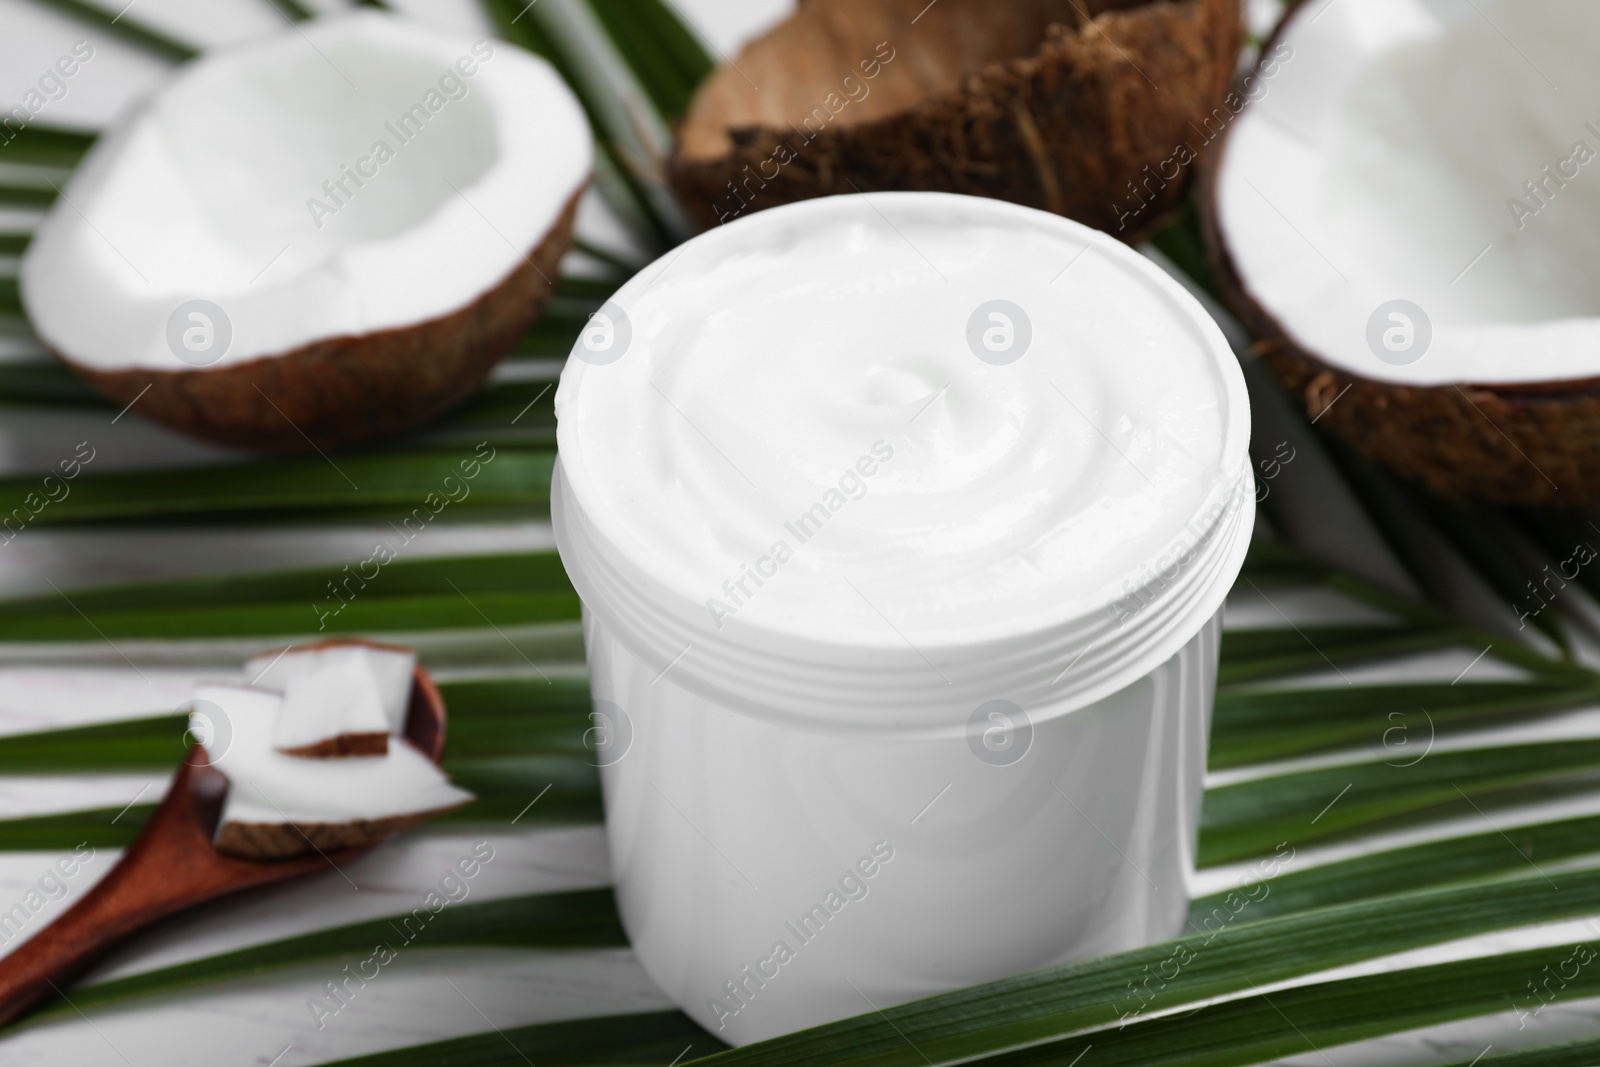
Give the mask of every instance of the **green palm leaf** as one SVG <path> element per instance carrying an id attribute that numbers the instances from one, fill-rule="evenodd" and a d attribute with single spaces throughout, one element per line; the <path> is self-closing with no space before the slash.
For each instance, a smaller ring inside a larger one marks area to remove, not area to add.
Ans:
<path id="1" fill-rule="evenodd" d="M 315 12 L 298 0 L 267 0 L 287 18 L 294 21 L 305 21 L 315 17 Z"/>
<path id="2" fill-rule="evenodd" d="M 1600 902 L 1600 871 L 1567 875 L 1557 890 L 1536 874 L 1498 884 L 1414 893 L 1254 922 L 1221 920 L 1172 942 L 976 986 L 734 1050 L 711 1061 L 719 1067 L 748 1063 L 776 1067 L 911 1067 L 932 1062 L 1067 1063 L 1089 1042 L 1104 1050 L 1109 1062 L 1190 1062 L 1170 1040 L 1193 1040 L 1192 1051 L 1215 1041 L 1214 1063 L 1253 1063 L 1285 1051 L 1262 1054 L 1257 1040 L 1268 1033 L 1281 1042 L 1278 1024 L 1259 1026 L 1271 1008 L 1260 996 L 1234 1002 L 1244 1013 L 1237 1024 L 1230 1011 L 1151 1019 L 1158 1012 L 1303 976 L 1348 963 L 1501 928 L 1507 922 L 1532 923 L 1583 914 Z M 1415 1027 L 1429 1010 L 1443 1010 L 1442 1020 L 1503 1008 L 1506 993 L 1522 985 L 1502 981 L 1506 973 L 1534 975 L 1543 963 L 1563 957 L 1545 949 L 1531 969 L 1514 955 L 1485 972 L 1452 973 L 1453 964 L 1380 976 L 1378 988 L 1391 981 L 1397 997 L 1350 995 L 1364 980 L 1305 987 L 1295 998 L 1309 1025 L 1314 1011 L 1332 1009 L 1322 1023 L 1367 1027 L 1372 1035 Z M 1409 989 L 1426 990 L 1421 976 L 1456 982 L 1463 1001 L 1453 1005 L 1445 995 L 1406 1000 Z M 1323 1032 L 1329 1044 L 1353 1038 L 1331 1030 Z M 1081 1039 L 1069 1039 L 1074 1033 L 1105 1027 Z M 1233 913 L 1242 916 L 1252 906 L 1245 902 Z M 1032 1049 L 997 1056 L 1025 1044 Z M 1305 1051 L 1304 1043 L 1282 1049 Z"/>
<path id="3" fill-rule="evenodd" d="M 1520 719 L 1600 700 L 1600 685 L 1535 681 L 1474 684 L 1433 683 L 1289 690 L 1242 690 L 1225 686 L 1218 692 L 1213 720 L 1209 761 L 1211 768 L 1227 768 L 1307 753 L 1341 745 L 1364 743 L 1396 763 L 1423 756 L 1441 726 L 1476 726 L 1509 717 Z"/>
<path id="4" fill-rule="evenodd" d="M 1397 657 L 1457 644 L 1460 636 L 1450 628 L 1437 626 L 1322 626 L 1255 630 L 1225 630 L 1221 644 L 1226 662 L 1219 674 L 1220 684 L 1241 683 L 1355 665 L 1367 661 Z"/>
<path id="5" fill-rule="evenodd" d="M 1208 790 L 1202 817 L 1203 835 L 1199 862 L 1209 865 L 1269 852 L 1284 841 L 1295 847 L 1343 831 L 1420 813 L 1448 804 L 1467 806 L 1469 814 L 1478 798 L 1502 790 L 1536 783 L 1553 785 L 1600 766 L 1600 740 L 1550 742 L 1440 753 L 1418 760 L 1410 754 L 1397 755 L 1394 762 L 1350 764 L 1268 777 Z"/>
<path id="6" fill-rule="evenodd" d="M 98 30 L 118 37 L 157 56 L 176 62 L 184 62 L 200 54 L 197 49 L 139 21 L 138 16 L 106 8 L 87 0 L 35 0 Z"/>
<path id="7" fill-rule="evenodd" d="M 527 895 L 484 902 L 460 901 L 428 915 L 425 924 L 407 913 L 336 927 L 111 980 L 80 986 L 71 993 L 72 1003 L 57 999 L 30 1018 L 36 1020 L 218 982 L 253 976 L 317 960 L 370 955 L 378 943 L 395 950 L 471 946 L 536 949 L 616 948 L 627 944 L 609 888 L 558 893 Z"/>
<path id="8" fill-rule="evenodd" d="M 1488 1057 L 1481 1056 L 1473 1061 L 1449 1065 L 1449 1067 L 1472 1067 L 1473 1062 L 1483 1067 L 1590 1067 L 1600 1060 L 1600 1041 L 1581 1041 L 1542 1048 L 1537 1048 Z"/>
<path id="9" fill-rule="evenodd" d="M 663 0 L 590 0 L 590 7 L 662 115 L 671 122 L 681 119 L 696 88 L 713 68 L 713 63 L 700 41 Z"/>
<path id="10" fill-rule="evenodd" d="M 1517 1010 L 1519 993 L 1523 1009 L 1530 1012 L 1542 1002 L 1527 988 L 1543 969 L 1595 952 L 1586 942 L 1488 957 L 1283 990 L 1201 1008 L 1192 1014 L 1155 1020 L 1112 1033 L 1087 1035 L 1070 1044 L 1072 1052 L 1084 1045 L 1094 1045 L 1096 1066 L 1182 1064 L 1188 1067 L 1242 1067 L 1277 1057 L 1316 1052 L 1327 1047 L 1506 1010 Z M 995 1067 L 1020 1067 L 1061 1061 L 1063 1049 L 1042 1046 L 976 1061 Z M 1550 998 L 1554 1002 L 1600 994 L 1600 968 L 1587 968 Z"/>
<path id="11" fill-rule="evenodd" d="M 574 1065 L 636 1065 L 690 1062 L 724 1046 L 678 1011 L 579 1019 L 507 1029 L 336 1062 L 328 1067 L 524 1067 L 528 1063 L 566 1067 Z"/>
<path id="12" fill-rule="evenodd" d="M 104 397 L 77 377 L 63 364 L 57 361 L 0 363 L 0 403 L 23 405 L 61 407 L 110 407 Z"/>
<path id="13" fill-rule="evenodd" d="M 1288 913 L 1412 891 L 1433 886 L 1523 874 L 1573 858 L 1600 854 L 1600 815 L 1492 829 L 1485 832 L 1370 853 L 1277 876 L 1268 881 L 1266 890 L 1238 919 L 1250 921 Z M 1190 923 L 1196 923 L 1228 903 L 1232 890 L 1193 900 Z"/>
<path id="14" fill-rule="evenodd" d="M 89 468 L 70 484 L 65 498 L 45 504 L 39 476 L 0 479 L 0 514 L 15 514 L 23 507 L 24 526 L 162 518 L 270 515 L 285 519 L 319 511 L 367 512 L 398 521 L 422 508 L 425 515 L 442 514 L 452 508 L 445 493 L 463 494 L 460 502 L 472 501 L 471 506 L 510 505 L 542 511 L 548 504 L 548 486 L 555 453 L 543 450 L 499 450 L 488 463 L 472 447 L 445 451 L 342 454 L 335 458 L 319 456 L 164 471 L 143 470 L 101 475 Z M 463 477 L 462 463 L 477 464 L 480 472 L 469 480 Z"/>
<path id="15" fill-rule="evenodd" d="M 10 139 L 0 144 L 0 162 L 38 165 L 52 167 L 69 168 L 77 166 L 98 135 L 93 132 L 59 127 L 37 122 L 31 122 L 19 131 L 5 128 Z"/>

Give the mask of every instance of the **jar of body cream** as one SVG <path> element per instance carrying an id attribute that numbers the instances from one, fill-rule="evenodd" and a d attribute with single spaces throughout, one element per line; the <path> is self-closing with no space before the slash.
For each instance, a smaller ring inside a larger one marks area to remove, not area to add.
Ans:
<path id="1" fill-rule="evenodd" d="M 643 967 L 684 1010 L 721 1039 L 740 1044 L 981 981 L 1170 937 L 1183 926 L 1193 862 L 1223 601 L 1248 548 L 1254 504 L 1243 377 L 1221 334 L 1194 299 L 1149 262 L 1108 236 L 1055 216 L 988 199 L 909 193 L 827 197 L 758 213 L 697 237 L 639 273 L 591 321 L 561 376 L 552 514 L 559 551 L 582 600 L 609 840 L 621 917 Z"/>

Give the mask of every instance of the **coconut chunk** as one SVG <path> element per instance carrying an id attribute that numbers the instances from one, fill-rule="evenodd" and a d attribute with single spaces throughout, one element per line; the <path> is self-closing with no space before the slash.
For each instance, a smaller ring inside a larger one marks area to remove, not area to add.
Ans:
<path id="1" fill-rule="evenodd" d="M 473 795 L 452 785 L 437 766 L 403 739 L 393 739 L 385 756 L 363 759 L 309 760 L 273 751 L 230 754 L 229 765 L 223 767 L 231 783 L 215 839 L 218 850 L 252 858 L 279 859 L 315 850 L 324 852 L 368 845 L 383 837 L 461 807 L 473 799 Z"/>
<path id="2" fill-rule="evenodd" d="M 270 747 L 271 732 L 282 704 L 282 694 L 261 687 L 224 684 L 200 684 L 194 691 L 189 714 L 189 733 L 201 743 L 212 766 L 224 768 L 235 748 Z"/>
<path id="3" fill-rule="evenodd" d="M 388 726 L 386 732 L 397 735 L 404 734 L 416 662 L 415 652 L 404 648 L 351 643 L 292 650 L 281 653 L 266 653 L 248 660 L 244 674 L 254 685 L 279 692 L 286 692 L 290 680 L 297 676 L 317 671 L 328 664 L 350 661 L 359 664 L 373 679 Z"/>
<path id="4" fill-rule="evenodd" d="M 275 748 L 281 715 L 291 697 L 260 686 L 211 684 L 195 689 L 190 727 L 203 746 L 211 764 L 225 775 L 229 784 L 214 842 L 218 850 L 252 859 L 280 859 L 308 852 L 362 847 L 472 801 L 473 795 L 452 785 L 435 763 L 401 737 L 388 737 L 384 754 L 358 759 L 306 759 Z M 357 674 L 361 659 L 334 656 L 332 672 L 306 670 L 295 673 L 295 687 L 341 673 Z"/>
<path id="5" fill-rule="evenodd" d="M 273 747 L 284 754 L 306 758 L 328 758 L 382 755 L 387 752 L 391 721 L 383 705 L 379 682 L 363 656 L 321 657 L 310 670 L 288 676 L 273 735 Z"/>

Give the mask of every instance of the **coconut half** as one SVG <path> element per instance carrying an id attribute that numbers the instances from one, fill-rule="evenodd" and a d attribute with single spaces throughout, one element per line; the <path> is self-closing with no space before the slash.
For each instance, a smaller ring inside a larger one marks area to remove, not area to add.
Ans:
<path id="1" fill-rule="evenodd" d="M 209 763 L 227 777 L 228 787 L 213 843 L 222 852 L 254 859 L 282 859 L 316 850 L 328 852 L 365 846 L 470 802 L 473 795 L 452 785 L 436 764 L 399 734 L 386 735 L 384 752 L 336 758 L 307 758 L 281 750 L 287 712 L 298 690 L 314 683 L 322 685 L 321 700 L 353 696 L 384 723 L 376 679 L 356 659 L 339 657 L 291 677 L 288 694 L 247 685 L 201 685 L 195 690 L 191 727 L 202 740 Z M 308 705 L 318 700 L 308 692 Z"/>
<path id="2" fill-rule="evenodd" d="M 879 190 L 945 191 L 1000 198 L 1065 215 L 1130 240 L 1159 226 L 1163 215 L 1181 203 L 1205 128 L 1228 116 L 1223 103 L 1237 60 L 1242 28 L 1238 0 L 940 0 L 811 0 L 712 74 L 694 95 L 668 173 L 687 210 L 708 226 L 746 212 L 819 195 Z"/>
<path id="3" fill-rule="evenodd" d="M 1204 177 L 1205 222 L 1224 292 L 1308 414 L 1401 474 L 1443 493 L 1511 504 L 1600 504 L 1600 252 L 1592 238 L 1600 226 L 1600 80 L 1600 6 L 1580 0 L 1444 2 L 1440 0 L 1341 0 L 1300 6 L 1265 47 L 1254 100 L 1232 127 Z"/>
<path id="4" fill-rule="evenodd" d="M 117 404 L 196 436 L 231 445 L 291 452 L 358 441 L 416 424 L 466 397 L 531 324 L 551 292 L 592 162 L 591 132 L 576 98 L 547 63 L 505 42 L 472 41 L 374 12 L 321 19 L 193 62 L 98 141 L 39 227 L 20 265 L 20 290 L 31 323 L 44 342 Z"/>

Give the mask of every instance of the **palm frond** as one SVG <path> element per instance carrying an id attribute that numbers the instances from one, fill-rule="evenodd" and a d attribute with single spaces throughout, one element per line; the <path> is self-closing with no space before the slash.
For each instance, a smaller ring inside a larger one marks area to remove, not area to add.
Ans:
<path id="1" fill-rule="evenodd" d="M 77 165 L 98 136 L 95 132 L 55 126 L 37 122 L 30 122 L 20 130 L 4 129 L 10 140 L 0 141 L 0 162 L 11 164 L 26 164 L 62 168 L 71 168 Z"/>
<path id="2" fill-rule="evenodd" d="M 1264 1054 L 1258 1041 L 1264 1034 L 1281 1043 L 1284 1022 L 1260 996 L 1213 1006 L 1191 1015 L 1150 1018 L 1157 1013 L 1306 976 L 1352 962 L 1461 938 L 1504 926 L 1508 912 L 1526 924 L 1585 914 L 1600 901 L 1600 871 L 1565 874 L 1558 889 L 1537 874 L 1488 885 L 1419 892 L 1250 922 L 1234 921 L 1252 906 L 1244 896 L 1183 939 L 984 984 L 740 1048 L 710 1061 L 718 1067 L 747 1063 L 788 1067 L 901 1067 L 961 1061 L 990 1064 L 1065 1063 L 1091 1043 L 1113 1063 L 1256 1063 L 1274 1056 L 1307 1050 L 1305 1043 L 1276 1045 Z M 1505 974 L 1533 974 L 1559 950 L 1543 950 L 1532 969 L 1516 956 L 1502 957 L 1485 973 L 1444 964 L 1380 976 L 1372 995 L 1359 983 L 1328 983 L 1295 990 L 1295 1018 L 1320 1045 L 1406 1029 L 1430 1020 L 1426 1013 L 1444 1006 L 1440 1021 L 1503 1008 L 1506 990 L 1521 988 L 1522 979 L 1506 984 Z M 1426 991 L 1428 979 L 1452 983 L 1463 999 L 1454 1005 L 1448 996 L 1408 998 L 1411 990 Z M 1311 1035 L 1318 1018 L 1335 1029 Z M 1263 1015 L 1273 1015 L 1277 1024 L 1263 1027 Z M 1282 1006 L 1288 990 L 1270 996 Z"/>
<path id="3" fill-rule="evenodd" d="M 1530 1049 L 1490 1056 L 1480 1056 L 1471 1061 L 1461 1061 L 1447 1067 L 1472 1067 L 1473 1062 L 1483 1067 L 1589 1067 L 1600 1060 L 1600 1041 L 1588 1040 Z"/>
<path id="4" fill-rule="evenodd" d="M 462 901 L 431 914 L 424 927 L 408 912 L 336 927 L 75 988 L 70 1002 L 57 998 L 28 1020 L 43 1021 L 58 1015 L 121 1004 L 139 998 L 244 978 L 318 960 L 369 956 L 377 944 L 387 945 L 391 950 L 472 946 L 535 949 L 574 949 L 619 947 L 627 944 L 609 888 L 509 897 L 486 902 Z"/>
<path id="5" fill-rule="evenodd" d="M 184 62 L 197 56 L 200 52 L 196 48 L 140 21 L 137 15 L 129 15 L 125 9 L 119 12 L 86 0 L 35 0 L 85 24 L 117 37 L 162 58 L 175 62 Z"/>
<path id="6" fill-rule="evenodd" d="M 287 18 L 293 21 L 306 21 L 312 19 L 316 13 L 299 0 L 265 0 Z"/>
<path id="7" fill-rule="evenodd" d="M 505 1029 L 330 1063 L 327 1067 L 511 1067 L 530 1063 L 568 1065 L 578 1064 L 623 1065 L 691 1062 L 725 1046 L 680 1013 L 675 1011 L 586 1018 Z"/>
<path id="8" fill-rule="evenodd" d="M 663 117 L 671 123 L 681 119 L 696 88 L 713 69 L 714 63 L 699 38 L 664 0 L 589 0 L 589 6 Z"/>
<path id="9" fill-rule="evenodd" d="M 1600 814 L 1514 826 L 1501 823 L 1482 833 L 1465 835 L 1368 853 L 1337 862 L 1322 864 L 1268 878 L 1258 898 L 1252 888 L 1250 906 L 1237 917 L 1243 922 L 1450 884 L 1537 872 L 1566 860 L 1600 854 Z M 1193 900 L 1189 920 L 1194 923 L 1230 904 L 1238 890 L 1228 890 Z"/>
<path id="10" fill-rule="evenodd" d="M 92 522 L 240 516 L 302 517 L 311 512 L 365 513 L 399 522 L 421 508 L 431 515 L 448 513 L 447 494 L 467 491 L 459 503 L 543 509 L 548 505 L 548 486 L 555 453 L 545 450 L 499 449 L 488 462 L 473 447 L 445 451 L 373 452 L 262 461 L 178 470 L 142 470 L 100 475 L 88 470 L 70 483 L 67 495 L 45 504 L 38 477 L 0 478 L 0 514 L 18 515 L 24 527 Z M 478 473 L 465 481 L 463 463 L 476 464 Z"/>
<path id="11" fill-rule="evenodd" d="M 1219 684 L 1230 684 L 1284 677 L 1325 669 L 1336 669 L 1368 661 L 1394 658 L 1457 644 L 1459 636 L 1448 626 L 1428 626 L 1329 625 L 1325 626 L 1225 630 L 1222 643 L 1224 662 L 1219 671 Z"/>
<path id="12" fill-rule="evenodd" d="M 1462 805 L 1470 812 L 1484 796 L 1519 786 L 1563 783 L 1578 774 L 1600 769 L 1600 740 L 1571 740 L 1433 753 L 1418 762 L 1409 754 L 1391 757 L 1393 762 L 1355 763 L 1271 776 L 1208 790 L 1202 817 L 1201 865 L 1209 865 L 1268 853 L 1284 842 L 1296 847 L 1344 831 L 1425 812 L 1444 805 Z"/>
<path id="13" fill-rule="evenodd" d="M 651 131 L 661 129 L 659 116 L 652 116 L 642 93 L 635 93 L 636 84 L 615 87 L 597 77 L 596 70 L 614 72 L 618 66 L 606 49 L 615 47 L 590 32 L 592 20 L 565 10 L 551 17 L 536 4 L 524 4 L 516 0 L 482 0 L 503 38 L 546 58 L 558 70 L 580 99 L 593 127 L 599 149 L 596 158 L 596 185 L 610 207 L 649 246 L 658 252 L 677 243 L 686 234 L 669 191 L 653 171 L 659 151 Z"/>
<path id="14" fill-rule="evenodd" d="M 1545 681 L 1490 683 L 1431 683 L 1301 689 L 1243 690 L 1226 686 L 1218 691 L 1213 721 L 1209 762 L 1213 769 L 1234 767 L 1364 742 L 1394 749 L 1386 756 L 1400 762 L 1415 753 L 1417 759 L 1436 736 L 1437 727 L 1478 726 L 1511 716 L 1523 722 L 1543 713 L 1600 701 L 1600 679 L 1592 684 Z"/>

